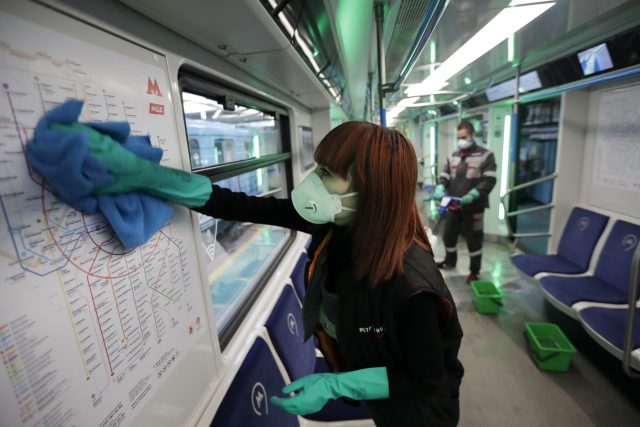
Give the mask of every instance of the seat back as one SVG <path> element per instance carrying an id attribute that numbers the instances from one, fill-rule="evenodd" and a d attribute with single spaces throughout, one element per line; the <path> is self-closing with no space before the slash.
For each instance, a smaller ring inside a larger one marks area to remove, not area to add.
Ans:
<path id="1" fill-rule="evenodd" d="M 615 286 L 626 294 L 628 292 L 630 277 L 631 264 L 634 253 L 640 239 L 640 225 L 631 223 L 621 220 L 617 220 L 613 226 L 599 258 L 595 273 L 596 276 Z"/>
<path id="2" fill-rule="evenodd" d="M 558 254 L 580 267 L 584 271 L 588 270 L 590 260 L 596 245 L 610 217 L 578 207 L 574 207 L 566 224 L 558 247 Z"/>
<path id="3" fill-rule="evenodd" d="M 297 379 L 314 372 L 316 360 L 314 340 L 310 339 L 306 342 L 302 342 L 304 338 L 302 310 L 291 286 L 285 286 L 276 304 L 265 325 L 273 345 L 284 366 L 292 380 Z"/>
<path id="4" fill-rule="evenodd" d="M 305 284 L 304 277 L 306 264 L 308 259 L 306 253 L 302 253 L 296 263 L 291 275 L 291 279 L 293 283 L 296 293 L 300 301 L 303 301 L 305 294 Z"/>
<path id="5" fill-rule="evenodd" d="M 270 404 L 269 398 L 275 395 L 284 396 L 281 391 L 285 384 L 284 380 L 278 369 L 276 362 L 269 348 L 263 339 L 257 338 L 248 353 L 216 413 L 211 425 L 217 427 L 255 426 L 260 427 L 299 427 L 298 417 Z"/>

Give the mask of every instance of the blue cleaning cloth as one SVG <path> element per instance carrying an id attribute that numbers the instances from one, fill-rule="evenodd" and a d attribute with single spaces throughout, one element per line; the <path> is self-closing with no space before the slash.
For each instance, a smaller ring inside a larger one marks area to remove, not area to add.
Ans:
<path id="1" fill-rule="evenodd" d="M 97 189 L 113 183 L 115 179 L 98 159 L 89 153 L 87 136 L 83 134 L 71 134 L 49 129 L 52 123 L 70 124 L 76 122 L 82 108 L 83 101 L 71 99 L 45 114 L 38 122 L 33 137 L 26 146 L 26 155 L 32 167 L 46 178 L 47 183 L 61 200 L 77 209 L 90 214 L 101 212 L 125 248 L 131 248 L 143 244 L 163 226 L 167 223 L 173 212 L 172 207 L 165 201 L 140 192 L 98 195 L 92 194 Z M 162 156 L 162 149 L 152 147 L 149 138 L 144 136 L 129 136 L 130 126 L 125 122 L 105 122 L 101 123 L 85 123 L 123 145 L 126 149 L 143 158 L 159 163 Z"/>

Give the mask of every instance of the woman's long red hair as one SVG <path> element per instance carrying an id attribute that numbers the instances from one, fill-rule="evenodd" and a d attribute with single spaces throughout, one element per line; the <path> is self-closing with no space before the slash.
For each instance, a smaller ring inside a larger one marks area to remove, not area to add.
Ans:
<path id="1" fill-rule="evenodd" d="M 404 254 L 414 240 L 424 249 L 432 253 L 415 201 L 415 192 L 417 185 L 417 159 L 412 145 L 402 133 L 366 122 L 353 121 L 344 123 L 330 131 L 318 146 L 314 156 L 317 163 L 326 166 L 330 171 L 346 180 L 351 173 L 354 190 L 358 192 L 356 212 L 348 228 L 352 244 L 351 250 L 355 265 L 354 272 L 357 280 L 365 280 L 371 287 L 402 272 Z"/>

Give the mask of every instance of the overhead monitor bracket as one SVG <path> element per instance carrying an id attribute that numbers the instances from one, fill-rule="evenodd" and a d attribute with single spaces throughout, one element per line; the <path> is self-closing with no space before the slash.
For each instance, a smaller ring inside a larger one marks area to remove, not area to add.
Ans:
<path id="1" fill-rule="evenodd" d="M 225 96 L 221 96 L 220 101 L 225 111 L 235 111 L 236 104 L 236 100 L 232 97 L 227 95 L 223 95 Z"/>

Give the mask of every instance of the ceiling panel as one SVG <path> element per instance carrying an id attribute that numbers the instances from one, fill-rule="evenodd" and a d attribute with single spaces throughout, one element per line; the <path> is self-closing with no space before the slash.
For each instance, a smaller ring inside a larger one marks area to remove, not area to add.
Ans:
<path id="1" fill-rule="evenodd" d="M 621 5 L 630 3 L 637 0 L 558 0 L 554 6 L 516 33 L 514 40 L 514 63 L 508 62 L 508 45 L 506 40 L 474 62 L 455 77 L 450 80 L 450 84 L 444 89 L 463 91 L 483 91 L 495 76 L 504 78 L 505 74 L 515 74 L 514 64 L 526 62 L 531 59 L 531 55 L 561 42 L 570 30 L 585 31 L 601 16 Z M 430 46 L 433 42 L 436 47 L 436 63 L 445 60 L 509 4 L 511 0 L 451 0 L 439 23 L 416 64 L 404 84 L 420 83 L 431 73 Z M 405 96 L 403 90 L 393 95 L 394 102 Z M 598 38 L 598 32 L 594 31 L 589 36 L 594 39 Z"/>
<path id="2" fill-rule="evenodd" d="M 360 0 L 356 1 L 342 0 L 325 0 L 326 12 L 330 16 L 329 20 L 336 36 L 337 46 L 347 83 L 347 88 L 351 100 L 353 117 L 357 119 L 363 119 L 368 76 L 369 61 L 372 32 L 374 25 L 373 0 Z"/>
<path id="3" fill-rule="evenodd" d="M 250 56 L 247 67 L 251 61 L 251 73 L 260 78 L 272 78 L 275 74 L 281 85 L 280 89 L 285 90 L 292 97 L 298 100 L 309 108 L 314 109 L 328 108 L 328 104 L 326 95 L 326 89 L 316 80 L 312 77 L 305 76 L 301 69 L 306 67 L 293 47 L 291 46 L 284 50 L 262 53 L 257 53 Z M 314 84 L 309 84 L 310 78 Z"/>
<path id="4" fill-rule="evenodd" d="M 394 23 L 392 32 L 385 57 L 386 77 L 386 81 L 394 81 L 400 73 L 400 69 L 404 62 L 416 38 L 430 0 L 402 0 Z"/>
<path id="5" fill-rule="evenodd" d="M 119 0 L 168 28 L 220 56 L 232 64 L 258 77 L 274 88 L 293 94 L 306 94 L 304 104 L 309 108 L 327 108 L 330 102 L 329 95 L 309 69 L 300 59 L 298 54 L 258 0 L 192 0 L 181 2 L 170 0 Z"/>

